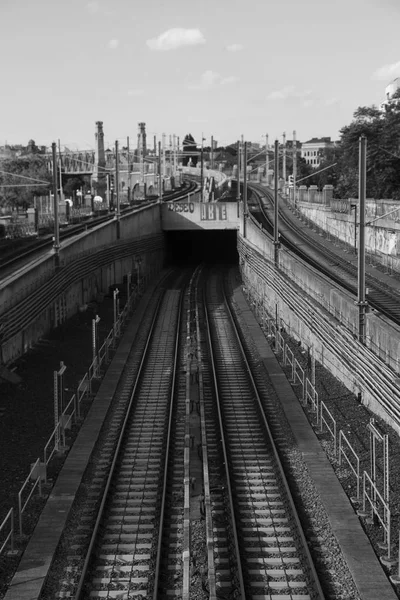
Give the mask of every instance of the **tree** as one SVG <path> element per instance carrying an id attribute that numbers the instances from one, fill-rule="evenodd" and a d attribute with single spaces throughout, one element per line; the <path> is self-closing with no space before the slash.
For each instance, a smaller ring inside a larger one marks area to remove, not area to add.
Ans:
<path id="1" fill-rule="evenodd" d="M 189 154 L 197 152 L 197 147 L 193 137 L 190 133 L 185 136 L 182 143 L 183 151 L 188 156 L 184 156 L 182 162 L 183 166 L 187 166 L 190 160 L 195 167 L 198 160 L 198 156 Z"/>
<path id="2" fill-rule="evenodd" d="M 0 187 L 0 200 L 2 204 L 10 205 L 15 208 L 21 207 L 25 210 L 33 205 L 33 196 L 48 195 L 51 187 L 44 182 L 51 184 L 52 176 L 47 168 L 44 156 L 35 153 L 31 153 L 20 157 L 1 161 L 0 168 L 1 185 L 11 187 Z M 32 184 L 24 187 L 24 184 Z"/>
<path id="3" fill-rule="evenodd" d="M 82 187 L 86 187 L 87 185 L 84 176 L 80 176 L 74 175 L 75 176 L 66 178 L 65 183 L 63 180 L 63 192 L 66 197 L 71 197 L 75 191 L 79 190 Z M 64 181 L 64 175 L 63 178 Z"/>

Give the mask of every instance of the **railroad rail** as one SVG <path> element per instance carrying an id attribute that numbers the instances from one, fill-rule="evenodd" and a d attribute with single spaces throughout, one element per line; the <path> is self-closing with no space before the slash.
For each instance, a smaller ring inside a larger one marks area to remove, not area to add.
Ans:
<path id="1" fill-rule="evenodd" d="M 339 255 L 328 248 L 321 237 L 319 241 L 310 236 L 307 226 L 299 227 L 299 222 L 286 205 L 282 204 L 279 208 L 279 219 L 280 241 L 291 251 L 326 275 L 345 289 L 357 297 L 357 284 L 358 270 L 356 265 L 347 260 L 342 259 Z M 384 315 L 398 325 L 400 325 L 400 308 L 399 295 L 395 289 L 383 288 L 381 281 L 366 273 L 366 284 L 368 288 L 368 302 L 371 307 Z M 254 193 L 259 203 L 259 210 L 254 209 L 254 217 L 265 229 L 271 235 L 273 230 L 273 208 L 274 198 L 271 192 L 259 184 L 249 183 L 249 187 Z"/>
<path id="2" fill-rule="evenodd" d="M 218 586 L 224 595 L 232 594 L 237 598 L 269 598 L 279 594 L 310 599 L 324 598 L 285 476 L 265 415 L 260 394 L 251 373 L 252 369 L 247 359 L 218 275 L 214 271 L 208 285 L 204 310 L 208 343 L 208 358 L 202 365 L 205 377 L 213 382 L 218 416 L 225 476 L 218 486 L 211 488 L 211 501 Z M 211 373 L 206 370 L 210 364 Z"/>
<path id="3" fill-rule="evenodd" d="M 33 241 L 32 239 L 28 245 L 16 246 L 5 241 L 1 245 L 0 272 L 4 272 L 8 270 L 12 270 L 21 265 L 21 263 L 32 259 L 39 253 L 52 247 L 53 243 L 53 234 L 46 234 Z M 67 239 L 115 218 L 115 212 L 110 214 L 98 216 L 93 216 L 76 225 L 72 225 L 60 230 L 60 241 Z M 178 190 L 164 194 L 163 200 L 176 202 L 184 198 L 189 194 L 194 192 L 197 187 L 196 181 L 189 182 L 185 181 L 183 186 Z M 147 206 L 158 202 L 158 197 L 150 201 L 145 201 L 123 209 L 121 211 L 121 215 L 133 212 L 146 205 Z"/>

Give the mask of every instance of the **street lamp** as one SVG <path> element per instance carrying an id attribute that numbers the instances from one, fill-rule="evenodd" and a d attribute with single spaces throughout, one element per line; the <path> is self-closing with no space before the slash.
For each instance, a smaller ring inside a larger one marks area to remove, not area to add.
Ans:
<path id="1" fill-rule="evenodd" d="M 98 366 L 99 368 L 97 357 L 97 347 L 98 335 L 97 326 L 100 321 L 100 318 L 97 314 L 96 316 L 92 321 L 92 351 L 94 370 L 94 376 L 97 377 L 99 376 L 99 372 Z"/>

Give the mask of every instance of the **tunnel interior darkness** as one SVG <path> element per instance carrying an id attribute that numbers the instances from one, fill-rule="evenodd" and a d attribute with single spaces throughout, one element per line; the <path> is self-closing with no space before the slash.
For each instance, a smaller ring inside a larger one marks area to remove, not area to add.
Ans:
<path id="1" fill-rule="evenodd" d="M 166 265 L 173 265 L 178 264 L 193 265 L 203 262 L 210 264 L 220 263 L 229 264 L 238 264 L 237 239 L 237 230 L 215 230 L 209 231 L 180 230 L 163 232 L 166 238 Z"/>

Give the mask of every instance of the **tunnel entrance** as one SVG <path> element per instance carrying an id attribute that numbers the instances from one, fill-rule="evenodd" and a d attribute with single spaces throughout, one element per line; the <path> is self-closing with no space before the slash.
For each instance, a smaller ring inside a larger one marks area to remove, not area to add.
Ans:
<path id="1" fill-rule="evenodd" d="M 237 239 L 237 229 L 231 229 L 229 230 L 190 230 L 168 231 L 164 232 L 166 243 L 166 265 L 176 264 L 195 265 L 204 262 L 208 264 L 222 263 L 229 264 L 238 264 Z"/>

